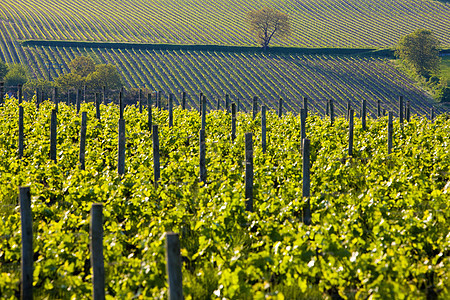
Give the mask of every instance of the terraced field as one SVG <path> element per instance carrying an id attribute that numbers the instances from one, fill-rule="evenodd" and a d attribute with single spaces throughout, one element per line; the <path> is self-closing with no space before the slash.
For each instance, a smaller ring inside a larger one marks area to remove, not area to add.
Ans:
<path id="1" fill-rule="evenodd" d="M 239 45 L 255 45 L 245 23 L 245 15 L 248 11 L 265 6 L 269 6 L 286 13 L 292 18 L 292 35 L 285 40 L 274 40 L 272 44 L 283 46 L 318 47 L 392 47 L 402 35 L 408 34 L 418 28 L 427 28 L 434 31 L 446 48 L 450 46 L 450 34 L 448 30 L 450 22 L 450 4 L 429 0 L 371 0 L 367 1 L 353 0 L 279 0 L 258 0 L 240 1 L 222 0 L 217 1 L 181 0 L 125 0 L 114 1 L 104 0 L 3 0 L 0 4 L 0 30 L 9 38 L 21 40 L 26 39 L 136 42 L 149 43 L 204 44 Z"/>
<path id="2" fill-rule="evenodd" d="M 362 99 L 370 100 L 369 111 L 376 113 L 376 101 L 380 99 L 385 110 L 396 109 L 398 95 L 402 95 L 413 103 L 413 112 L 423 115 L 429 112 L 431 100 L 408 79 L 396 70 L 392 63 L 387 60 L 379 58 L 366 58 L 346 56 L 306 55 L 285 55 L 182 51 L 102 49 L 84 49 L 49 47 L 30 47 L 25 50 L 26 59 L 33 62 L 32 67 L 39 78 L 46 78 L 49 74 L 52 78 L 69 71 L 67 64 L 76 56 L 89 55 L 99 63 L 112 63 L 117 66 L 125 81 L 129 87 L 146 87 L 152 90 L 161 90 L 165 92 L 178 94 L 182 91 L 186 91 L 190 97 L 190 107 L 197 107 L 197 93 L 202 92 L 209 98 L 209 108 L 216 108 L 216 99 L 228 92 L 236 102 L 239 97 L 243 109 L 251 107 L 250 99 L 256 95 L 274 109 L 279 96 L 285 99 L 286 109 L 293 111 L 299 111 L 301 105 L 299 100 L 305 96 L 309 97 L 318 113 L 325 113 L 326 100 L 333 99 L 337 102 L 336 109 L 338 113 L 342 113 L 349 99 L 358 106 Z M 40 71 L 46 68 L 47 61 L 51 67 L 48 74 Z"/>

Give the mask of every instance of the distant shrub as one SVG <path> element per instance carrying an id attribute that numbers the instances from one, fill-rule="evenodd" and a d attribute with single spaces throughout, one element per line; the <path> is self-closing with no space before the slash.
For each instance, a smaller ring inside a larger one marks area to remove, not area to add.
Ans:
<path id="1" fill-rule="evenodd" d="M 428 79 L 428 83 L 436 85 L 440 83 L 440 78 L 437 76 L 432 76 Z"/>
<path id="2" fill-rule="evenodd" d="M 46 99 L 51 97 L 52 90 L 54 86 L 54 82 L 49 81 L 41 79 L 33 79 L 29 80 L 24 84 L 23 89 L 24 95 L 26 99 L 32 99 L 37 89 L 41 90 L 40 91 L 43 95 L 43 99 Z"/>
<path id="3" fill-rule="evenodd" d="M 440 66 L 440 59 L 439 55 L 440 47 L 440 41 L 434 34 L 432 31 L 425 29 L 418 29 L 412 33 L 404 36 L 401 38 L 397 45 L 395 54 L 401 59 L 411 66 L 418 74 L 428 79 L 434 74 L 438 73 Z"/>
<path id="4" fill-rule="evenodd" d="M 440 102 L 445 103 L 450 103 L 450 88 L 449 86 L 445 86 L 443 87 L 437 91 L 436 95 L 436 99 Z"/>
<path id="5" fill-rule="evenodd" d="M 9 66 L 9 70 L 5 77 L 4 76 L 5 84 L 8 88 L 8 90 L 15 91 L 16 91 L 16 86 L 25 84 L 28 80 L 29 76 L 28 74 L 28 70 L 25 66 L 18 64 L 14 64 Z"/>

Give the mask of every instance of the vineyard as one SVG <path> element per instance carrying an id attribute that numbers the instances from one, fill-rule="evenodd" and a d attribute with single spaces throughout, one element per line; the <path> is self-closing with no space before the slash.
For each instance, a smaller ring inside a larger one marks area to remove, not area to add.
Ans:
<path id="1" fill-rule="evenodd" d="M 245 24 L 245 14 L 249 11 L 267 6 L 288 14 L 292 20 L 292 35 L 285 40 L 275 40 L 274 45 L 302 47 L 344 47 L 348 48 L 369 47 L 392 47 L 403 35 L 408 34 L 419 28 L 426 28 L 434 31 L 445 47 L 449 46 L 450 37 L 447 29 L 450 21 L 450 6 L 441 2 L 429 0 L 382 0 L 363 1 L 357 0 L 307 0 L 303 1 L 287 0 L 280 1 L 266 0 L 236 1 L 224 0 L 208 2 L 195 0 L 177 1 L 151 1 L 137 0 L 115 1 L 99 0 L 91 1 L 33 0 L 5 0 L 0 3 L 0 30 L 7 39 L 18 40 L 34 39 L 39 40 L 62 40 L 186 44 L 256 45 Z"/>
<path id="2" fill-rule="evenodd" d="M 0 213 L 2 224 L 0 231 L 0 298 L 11 299 L 19 294 L 21 245 L 20 212 L 17 202 L 19 186 L 30 186 L 33 223 L 33 284 L 36 297 L 49 299 L 92 298 L 92 278 L 89 245 L 90 210 L 93 203 L 103 203 L 104 253 L 107 299 L 166 299 L 168 291 L 164 242 L 167 231 L 179 232 L 181 242 L 183 291 L 186 299 L 337 299 L 450 299 L 450 228 L 448 204 L 450 191 L 450 118 L 443 113 L 432 120 L 412 115 L 408 122 L 394 118 L 392 152 L 388 148 L 388 118 L 367 119 L 366 130 L 359 118 L 355 118 L 353 154 L 348 156 L 349 122 L 344 118 L 328 119 L 308 110 L 305 127 L 306 136 L 310 141 L 310 201 L 312 216 L 311 226 L 301 222 L 306 203 L 302 197 L 303 182 L 301 129 L 303 117 L 289 112 L 280 117 L 272 110 L 267 111 L 267 144 L 264 152 L 262 144 L 262 114 L 237 113 L 235 139 L 231 132 L 232 116 L 224 110 L 211 110 L 205 117 L 206 144 L 199 144 L 199 132 L 202 122 L 198 112 L 175 107 L 172 118 L 168 111 L 152 107 L 151 122 L 159 126 L 160 179 L 154 182 L 154 146 L 148 118 L 150 107 L 127 106 L 123 113 L 126 131 L 124 175 L 118 175 L 119 107 L 101 104 L 98 117 L 93 103 L 82 103 L 79 115 L 74 107 L 59 102 L 57 113 L 53 103 L 46 101 L 36 109 L 35 103 L 6 98 L 0 109 Z M 246 211 L 244 181 L 247 157 L 244 145 L 244 134 L 253 133 L 253 211 Z M 82 112 L 87 112 L 87 118 L 84 171 L 79 165 L 81 118 Z M 204 146 L 206 152 L 204 180 L 199 182 L 199 149 Z M 18 159 L 19 119 L 23 107 L 23 155 Z M 51 114 L 57 116 L 56 131 L 51 132 Z M 51 153 L 50 136 L 55 142 L 55 151 Z"/>
<path id="3" fill-rule="evenodd" d="M 161 50 L 34 46 L 24 46 L 19 41 L 76 41 L 158 43 L 194 45 L 217 45 L 256 46 L 245 22 L 245 13 L 266 4 L 291 16 L 292 34 L 285 40 L 273 40 L 273 46 L 304 47 L 382 48 L 395 46 L 400 37 L 419 28 L 432 29 L 444 47 L 448 47 L 449 36 L 450 4 L 428 0 L 400 1 L 357 1 L 353 0 L 315 1 L 232 1 L 224 0 L 205 3 L 194 0 L 184 1 L 148 1 L 138 0 L 116 1 L 5 0 L 0 3 L 0 59 L 10 63 L 18 63 L 28 66 L 33 79 L 54 80 L 58 75 L 69 73 L 68 64 L 76 55 L 92 56 L 97 63 L 111 63 L 117 67 L 127 87 L 139 87 L 171 93 L 187 92 L 190 96 L 191 106 L 195 107 L 195 95 L 202 91 L 208 98 L 211 109 L 216 99 L 227 93 L 247 107 L 253 95 L 263 99 L 268 106 L 273 108 L 278 98 L 285 98 L 287 110 L 299 112 L 298 100 L 305 96 L 310 98 L 317 113 L 324 113 L 327 99 L 335 99 L 337 112 L 342 113 L 347 102 L 359 103 L 363 98 L 375 103 L 379 100 L 386 111 L 396 109 L 396 100 L 400 94 L 413 103 L 413 113 L 425 115 L 434 104 L 430 96 L 415 86 L 414 82 L 396 70 L 391 62 L 381 57 L 364 57 L 348 55 L 323 55 L 236 53 L 216 51 L 177 51 Z M 449 108 L 437 107 L 437 111 L 443 112 Z M 374 114 L 375 106 L 370 106 L 369 111 Z"/>
<path id="4" fill-rule="evenodd" d="M 285 55 L 191 51 L 113 49 L 82 49 L 67 47 L 41 47 L 35 46 L 25 48 L 25 59 L 37 78 L 53 78 L 69 72 L 68 64 L 75 56 L 86 55 L 91 57 L 98 63 L 112 63 L 117 67 L 128 87 L 145 87 L 151 90 L 158 90 L 179 95 L 182 90 L 189 94 L 189 105 L 194 108 L 198 108 L 197 94 L 201 92 L 208 97 L 208 108 L 215 108 L 217 99 L 227 93 L 236 101 L 240 99 L 243 109 L 250 108 L 252 96 L 257 96 L 264 101 L 267 106 L 274 108 L 279 97 L 284 98 L 286 105 L 286 109 L 295 112 L 299 111 L 299 101 L 305 96 L 311 99 L 312 106 L 316 112 L 323 114 L 326 108 L 326 100 L 333 99 L 336 103 L 336 112 L 343 114 L 348 100 L 358 106 L 362 99 L 370 100 L 369 112 L 375 114 L 375 103 L 380 100 L 385 111 L 396 110 L 398 96 L 402 95 L 413 103 L 413 113 L 424 115 L 428 113 L 434 102 L 429 96 L 415 86 L 414 82 L 398 71 L 390 61 L 380 58 L 349 56 L 315 55 Z M 439 112 L 446 108 L 437 108 Z"/>

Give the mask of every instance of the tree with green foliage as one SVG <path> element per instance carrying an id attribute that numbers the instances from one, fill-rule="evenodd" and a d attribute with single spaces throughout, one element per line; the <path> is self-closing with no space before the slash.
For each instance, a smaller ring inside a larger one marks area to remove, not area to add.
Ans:
<path id="1" fill-rule="evenodd" d="M 23 91 L 25 96 L 29 99 L 31 99 L 35 94 L 37 88 L 39 88 L 40 92 L 44 95 L 51 95 L 52 91 L 52 89 L 54 86 L 54 82 L 43 79 L 29 79 L 23 86 Z"/>
<path id="2" fill-rule="evenodd" d="M 123 86 L 121 77 L 118 71 L 114 65 L 110 64 L 100 64 L 95 66 L 95 71 L 89 74 L 86 79 L 86 84 L 92 89 L 96 90 L 100 90 L 104 85 L 109 89 L 118 89 Z"/>
<path id="3" fill-rule="evenodd" d="M 55 80 L 55 85 L 63 91 L 65 91 L 82 88 L 85 84 L 89 89 L 99 91 L 105 86 L 109 89 L 117 89 L 123 86 L 121 77 L 115 66 L 111 64 L 95 64 L 92 58 L 83 56 L 79 56 L 72 60 L 69 65 L 71 72 L 60 76 Z"/>
<path id="4" fill-rule="evenodd" d="M 71 90 L 80 89 L 84 86 L 86 78 L 76 73 L 68 73 L 63 75 L 62 75 L 55 79 L 55 83 L 57 87 L 59 87 L 62 91 L 66 91 Z"/>
<path id="5" fill-rule="evenodd" d="M 4 77 L 7 73 L 8 71 L 8 67 L 6 63 L 2 61 L 0 61 L 0 81 L 2 81 Z"/>
<path id="6" fill-rule="evenodd" d="M 440 42 L 434 35 L 432 31 L 425 29 L 418 29 L 412 33 L 402 37 L 398 43 L 396 50 L 396 55 L 415 70 L 418 74 L 427 78 L 439 72 L 440 60 L 439 54 L 440 48 Z"/>
<path id="7" fill-rule="evenodd" d="M 14 64 L 10 66 L 9 65 L 9 70 L 5 76 L 4 78 L 6 87 L 7 86 L 11 88 L 8 89 L 12 90 L 16 90 L 15 89 L 10 87 L 16 87 L 17 85 L 21 85 L 25 84 L 28 80 L 29 76 L 28 75 L 28 71 L 26 67 L 22 65 L 18 64 Z"/>
<path id="8" fill-rule="evenodd" d="M 438 101 L 444 103 L 450 103 L 450 87 L 448 86 L 443 85 L 436 93 L 435 97 L 437 100 Z"/>
<path id="9" fill-rule="evenodd" d="M 76 74 L 82 77 L 86 77 L 91 73 L 95 71 L 95 64 L 94 60 L 90 57 L 83 56 L 79 56 L 75 58 L 69 63 L 69 67 L 72 73 Z"/>
<path id="10" fill-rule="evenodd" d="M 267 50 L 268 46 L 270 42 L 273 37 L 280 38 L 284 38 L 290 34 L 290 19 L 288 15 L 284 13 L 277 11 L 272 8 L 265 7 L 258 10 L 250 11 L 247 15 L 247 22 L 249 25 L 251 31 L 255 34 L 257 42 L 261 45 L 264 50 Z"/>

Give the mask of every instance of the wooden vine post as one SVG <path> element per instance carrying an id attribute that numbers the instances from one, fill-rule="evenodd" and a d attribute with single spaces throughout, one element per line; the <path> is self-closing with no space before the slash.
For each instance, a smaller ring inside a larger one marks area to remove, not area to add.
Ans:
<path id="1" fill-rule="evenodd" d="M 305 200 L 304 204 L 303 213 L 303 223 L 307 225 L 311 225 L 311 220 L 310 197 L 310 140 L 306 138 L 303 141 L 302 153 L 303 167 L 303 176 L 302 195 L 304 200 Z"/>
<path id="2" fill-rule="evenodd" d="M 139 113 L 143 114 L 142 113 L 142 107 L 143 109 L 142 100 L 142 89 L 139 89 L 138 93 Z"/>
<path id="3" fill-rule="evenodd" d="M 252 137 L 252 133 L 246 133 L 245 136 L 245 203 L 246 211 L 253 212 L 253 152 Z"/>
<path id="4" fill-rule="evenodd" d="M 279 118 L 281 118 L 283 113 L 283 99 L 281 98 L 279 98 L 278 105 L 278 109 L 277 114 Z"/>
<path id="5" fill-rule="evenodd" d="M 70 99 L 71 95 L 71 93 L 69 89 L 67 92 L 66 105 L 69 106 L 71 105 Z"/>
<path id="6" fill-rule="evenodd" d="M 168 276 L 169 292 L 169 300 L 183 300 L 182 275 L 182 264 L 179 237 L 177 233 L 169 232 L 166 235 L 166 267 Z"/>
<path id="7" fill-rule="evenodd" d="M 258 98 L 259 97 L 254 96 L 256 97 L 253 97 L 252 105 L 253 119 L 254 121 L 256 118 L 257 114 Z"/>
<path id="8" fill-rule="evenodd" d="M 388 154 L 390 154 L 392 153 L 393 141 L 393 114 L 390 110 L 388 113 Z"/>
<path id="9" fill-rule="evenodd" d="M 349 100 L 347 100 L 346 113 L 345 118 L 346 116 L 347 120 L 349 119 L 349 115 L 351 107 L 351 101 Z"/>
<path id="10" fill-rule="evenodd" d="M 100 108 L 100 97 L 99 93 L 95 93 L 95 101 L 96 113 L 96 117 L 99 121 L 101 117 Z"/>
<path id="11" fill-rule="evenodd" d="M 124 94 L 123 96 L 123 91 L 120 91 L 119 94 L 119 119 L 123 119 L 124 113 L 124 109 L 123 98 Z"/>
<path id="12" fill-rule="evenodd" d="M 160 177 L 160 161 L 159 144 L 158 129 L 158 125 L 153 125 L 152 135 L 153 137 L 153 151 L 154 171 L 154 184 L 157 188 Z"/>
<path id="13" fill-rule="evenodd" d="M 202 112 L 202 104 L 203 98 L 203 94 L 201 91 L 199 94 L 199 100 L 198 98 L 199 105 L 199 109 L 198 107 L 199 111 L 200 116 Z"/>
<path id="14" fill-rule="evenodd" d="M 304 115 L 305 119 L 307 118 L 308 114 L 308 101 L 307 97 L 303 97 L 303 103 Z"/>
<path id="15" fill-rule="evenodd" d="M 350 109 L 349 114 L 349 139 L 348 144 L 349 142 L 348 150 L 348 154 L 349 156 L 353 156 L 353 148 L 354 130 L 354 110 L 352 109 Z"/>
<path id="16" fill-rule="evenodd" d="M 125 120 L 121 117 L 118 122 L 118 133 L 119 131 L 118 140 L 118 174 L 122 176 L 125 172 L 125 148 L 126 144 L 125 127 Z"/>
<path id="17" fill-rule="evenodd" d="M 77 89 L 76 98 L 76 104 L 77 114 L 79 113 L 81 106 L 81 89 Z"/>
<path id="18" fill-rule="evenodd" d="M 4 93 L 5 95 L 4 90 L 4 82 L 0 82 L 0 103 L 1 105 L 3 103 Z"/>
<path id="19" fill-rule="evenodd" d="M 400 96 L 399 99 L 399 112 L 400 124 L 403 125 L 404 119 L 404 111 L 403 96 Z"/>
<path id="20" fill-rule="evenodd" d="M 58 89 L 59 88 L 55 87 L 53 88 L 53 92 L 52 96 L 55 107 L 55 109 L 58 113 L 58 103 L 59 105 L 58 96 Z"/>
<path id="21" fill-rule="evenodd" d="M 22 85 L 19 84 L 17 87 L 18 89 L 18 100 L 19 106 L 23 101 L 23 92 Z"/>
<path id="22" fill-rule="evenodd" d="M 362 111 L 361 115 L 362 129 L 365 130 L 366 130 L 366 115 L 367 117 L 366 109 L 367 103 L 366 99 L 363 99 L 362 102 L 361 113 Z"/>
<path id="23" fill-rule="evenodd" d="M 433 123 L 434 121 L 435 115 L 434 111 L 434 107 L 432 107 L 430 111 L 430 119 Z"/>
<path id="24" fill-rule="evenodd" d="M 334 123 L 334 104 L 333 99 L 331 99 L 329 100 L 330 116 L 330 120 L 332 126 Z"/>
<path id="25" fill-rule="evenodd" d="M 87 120 L 87 112 L 82 112 L 81 128 L 80 133 L 80 141 L 79 158 L 80 168 L 81 170 L 85 170 L 85 150 L 86 140 Z"/>
<path id="26" fill-rule="evenodd" d="M 147 108 L 148 118 L 147 122 L 148 124 L 148 128 L 151 133 L 152 129 L 152 94 L 150 93 L 148 93 L 147 98 Z"/>
<path id="27" fill-rule="evenodd" d="M 261 144 L 263 153 L 266 153 L 266 130 L 267 132 L 266 123 L 266 107 L 264 104 L 261 108 Z"/>
<path id="28" fill-rule="evenodd" d="M 230 98 L 228 94 L 225 94 L 225 108 L 227 113 L 230 113 Z"/>
<path id="29" fill-rule="evenodd" d="M 103 85 L 102 90 L 103 104 L 105 105 L 109 104 L 107 103 L 106 92 L 106 86 L 104 86 Z"/>
<path id="30" fill-rule="evenodd" d="M 161 104 L 162 100 L 161 102 L 163 92 L 162 91 L 158 91 L 157 93 L 157 97 L 156 102 L 157 108 L 158 110 L 162 109 L 162 102 Z"/>
<path id="31" fill-rule="evenodd" d="M 169 118 L 169 126 L 170 128 L 173 127 L 173 106 L 174 94 L 170 93 L 169 95 L 168 102 Z"/>
<path id="32" fill-rule="evenodd" d="M 51 117 L 50 136 L 50 159 L 54 161 L 56 163 L 57 142 L 57 113 L 56 109 L 53 109 L 51 113 Z"/>
<path id="33" fill-rule="evenodd" d="M 406 105 L 406 121 L 409 122 L 410 122 L 410 100 L 407 100 Z"/>
<path id="34" fill-rule="evenodd" d="M 31 202 L 30 187 L 19 187 L 19 198 L 21 221 L 21 237 L 22 241 L 21 262 L 21 290 L 20 288 L 21 299 L 33 299 L 33 257 L 34 253 L 33 248 L 33 236 L 32 223 Z"/>
<path id="35" fill-rule="evenodd" d="M 205 96 L 202 96 L 201 107 L 201 129 L 204 130 L 205 130 L 206 126 L 206 101 L 207 101 Z"/>
<path id="36" fill-rule="evenodd" d="M 199 154 L 200 158 L 199 165 L 200 169 L 199 174 L 199 181 L 205 183 L 206 183 L 207 176 L 206 163 L 206 149 L 205 134 L 205 130 L 201 129 L 199 133 Z"/>
<path id="37" fill-rule="evenodd" d="M 300 109 L 301 127 L 301 138 L 302 140 L 306 138 L 306 112 L 304 108 Z"/>
<path id="38" fill-rule="evenodd" d="M 104 267 L 103 244 L 103 223 L 102 204 L 98 203 L 94 203 L 91 207 L 90 237 L 91 264 L 93 273 L 92 279 L 93 283 L 93 300 L 105 300 L 105 272 Z"/>
<path id="39" fill-rule="evenodd" d="M 236 137 L 236 104 L 234 103 L 232 103 L 231 110 L 232 117 L 231 120 L 231 137 L 232 141 L 234 141 Z"/>
<path id="40" fill-rule="evenodd" d="M 20 160 L 23 156 L 24 148 L 24 109 L 22 105 L 23 104 L 19 104 L 19 111 L 18 130 L 18 156 Z"/>

